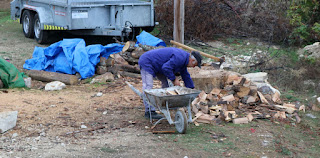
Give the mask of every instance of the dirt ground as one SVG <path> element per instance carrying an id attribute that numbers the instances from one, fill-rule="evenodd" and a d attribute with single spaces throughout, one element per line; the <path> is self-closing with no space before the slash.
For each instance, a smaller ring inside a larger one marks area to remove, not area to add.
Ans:
<path id="1" fill-rule="evenodd" d="M 197 127 L 192 124 L 189 125 L 187 134 L 171 134 L 167 135 L 153 134 L 150 129 L 152 124 L 144 117 L 144 108 L 141 100 L 123 81 L 129 81 L 132 85 L 141 90 L 141 79 L 123 78 L 104 84 L 81 84 L 67 87 L 60 91 L 45 91 L 41 89 L 0 89 L 0 111 L 19 111 L 17 126 L 5 133 L 0 135 L 0 158 L 15 157 L 143 157 L 187 157 L 191 158 L 198 157 L 306 157 L 319 157 L 320 144 L 318 140 L 320 133 L 320 128 L 312 129 L 306 127 L 296 129 L 292 124 L 282 125 L 277 122 L 258 120 L 246 125 L 223 124 L 219 125 L 201 125 Z M 49 45 L 37 45 L 34 39 L 24 38 L 21 28 L 21 24 L 11 21 L 0 23 L 0 56 L 6 58 L 20 70 L 23 71 L 22 67 L 25 60 L 31 58 L 35 46 L 45 47 Z M 156 127 L 156 130 L 175 130 L 174 126 L 170 126 L 165 121 Z M 1 0 L 0 5 L 8 4 Z M 100 91 L 103 95 L 98 97 Z M 303 121 L 308 118 L 302 117 Z"/>

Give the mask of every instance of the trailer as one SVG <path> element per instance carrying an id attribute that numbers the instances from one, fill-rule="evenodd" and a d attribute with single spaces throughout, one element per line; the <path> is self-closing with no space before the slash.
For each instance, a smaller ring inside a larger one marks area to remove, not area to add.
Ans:
<path id="1" fill-rule="evenodd" d="M 18 20 L 22 26 L 25 37 L 30 38 L 35 38 L 39 44 L 47 43 L 49 41 L 51 33 L 58 33 L 62 31 L 66 31 L 72 34 L 77 35 L 115 36 L 121 37 L 122 41 L 126 37 L 133 37 L 138 34 L 141 28 L 147 31 L 152 31 L 155 25 L 154 14 L 154 0 L 13 0 L 11 3 L 11 18 L 14 20 Z"/>

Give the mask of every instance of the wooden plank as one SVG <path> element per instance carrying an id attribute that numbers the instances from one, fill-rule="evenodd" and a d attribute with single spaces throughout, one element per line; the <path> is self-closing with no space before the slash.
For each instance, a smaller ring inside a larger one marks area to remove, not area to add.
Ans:
<path id="1" fill-rule="evenodd" d="M 60 73 L 52 72 L 43 71 L 35 70 L 26 70 L 26 74 L 32 78 L 32 79 L 46 82 L 59 81 L 69 85 L 73 85 L 78 84 L 78 77 L 76 75 L 72 75 Z"/>

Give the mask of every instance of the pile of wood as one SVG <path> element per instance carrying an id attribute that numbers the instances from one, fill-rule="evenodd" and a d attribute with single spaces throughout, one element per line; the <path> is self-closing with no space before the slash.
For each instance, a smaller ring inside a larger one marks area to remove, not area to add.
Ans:
<path id="1" fill-rule="evenodd" d="M 135 42 L 131 41 L 128 41 L 125 45 L 122 51 L 118 53 L 110 55 L 111 56 L 107 59 L 103 57 L 100 58 L 100 62 L 98 64 L 96 68 L 96 74 L 101 75 L 101 74 L 105 74 L 106 72 L 110 72 L 115 75 L 119 77 L 119 75 L 124 76 L 132 77 L 136 78 L 140 78 L 140 70 L 138 65 L 138 61 L 141 55 L 150 50 L 154 49 L 163 48 L 161 47 L 156 47 L 145 45 L 141 45 L 140 43 L 138 47 L 135 47 Z"/>
<path id="2" fill-rule="evenodd" d="M 302 120 L 299 117 L 296 112 L 299 110 L 305 110 L 304 104 L 303 106 L 291 104 L 282 103 L 279 93 L 269 93 L 271 92 L 260 88 L 258 89 L 256 85 L 248 79 L 240 75 L 230 73 L 227 77 L 225 82 L 221 88 L 214 88 L 209 92 L 202 91 L 196 99 L 192 103 L 192 110 L 196 117 L 193 120 L 196 125 L 199 123 L 220 123 L 221 121 L 232 122 L 236 124 L 243 123 L 247 123 L 255 119 L 261 118 L 266 119 L 287 119 L 287 114 L 296 118 L 293 119 L 298 123 Z"/>

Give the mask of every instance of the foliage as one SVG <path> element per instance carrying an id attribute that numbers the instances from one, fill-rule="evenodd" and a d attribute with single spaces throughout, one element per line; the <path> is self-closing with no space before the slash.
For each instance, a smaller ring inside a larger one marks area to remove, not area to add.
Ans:
<path id="1" fill-rule="evenodd" d="M 291 5 L 288 11 L 287 10 L 287 15 L 290 20 L 290 24 L 294 27 L 292 32 L 290 35 L 290 40 L 292 44 L 309 44 L 314 42 L 320 39 L 320 23 L 319 25 L 320 19 L 320 2 L 315 0 L 294 0 Z"/>
<path id="2" fill-rule="evenodd" d="M 241 0 L 231 1 L 209 0 L 185 0 L 185 40 L 192 40 L 196 39 L 205 40 L 212 40 L 218 37 L 224 37 L 228 36 L 231 37 L 235 36 L 240 37 L 253 37 L 265 40 L 282 42 L 290 33 L 288 20 L 286 18 L 286 11 L 289 5 L 290 0 L 275 0 L 263 1 Z M 163 0 L 161 1 L 156 1 L 155 7 L 156 19 L 160 24 L 162 35 L 172 36 L 174 15 L 173 0 Z"/>

